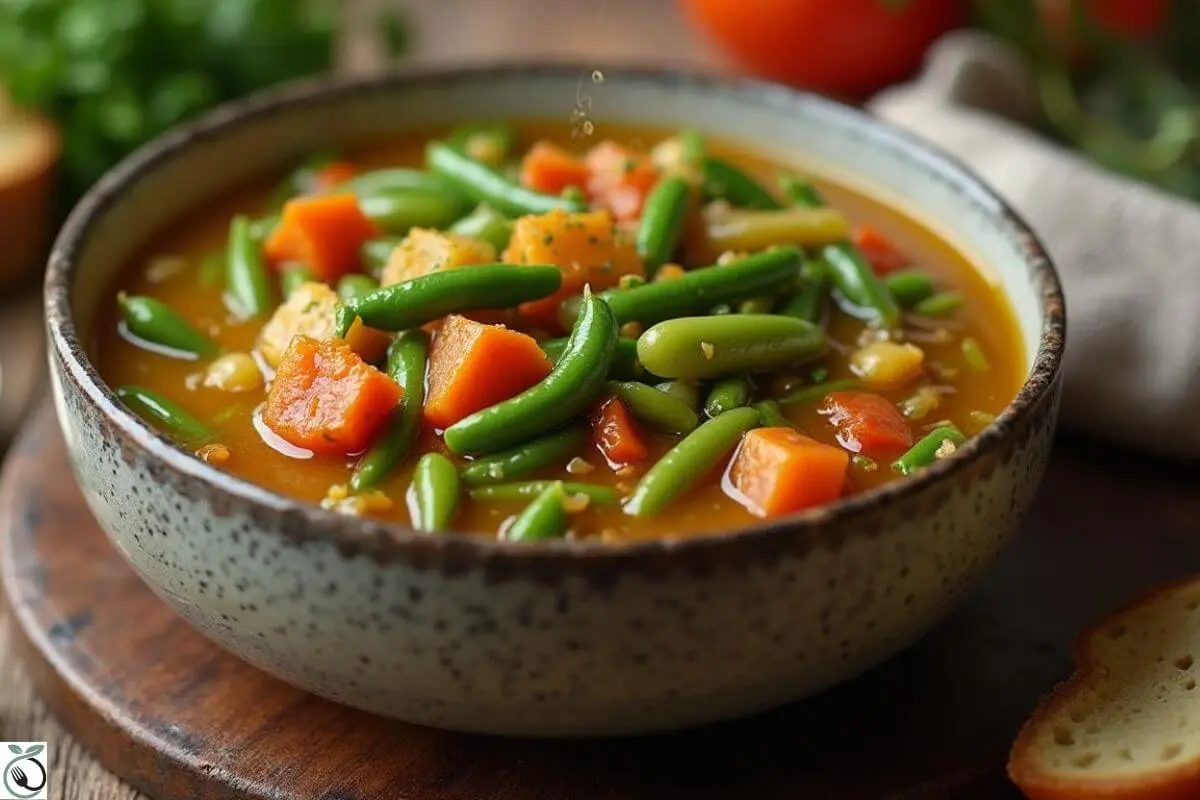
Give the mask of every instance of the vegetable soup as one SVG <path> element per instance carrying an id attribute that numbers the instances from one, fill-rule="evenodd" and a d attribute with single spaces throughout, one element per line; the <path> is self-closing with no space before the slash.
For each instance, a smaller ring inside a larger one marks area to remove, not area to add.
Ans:
<path id="1" fill-rule="evenodd" d="M 560 126 L 481 124 L 413 134 L 360 151 L 316 154 L 279 181 L 245 187 L 163 232 L 121 276 L 99 331 L 96 357 L 103 375 L 130 408 L 198 457 L 256 484 L 345 513 L 406 522 L 431 534 L 451 529 L 522 541 L 569 537 L 617 541 L 711 532 L 793 513 L 902 478 L 952 454 L 1012 400 L 1024 377 L 1023 351 L 1007 300 L 950 244 L 897 209 L 696 133 L 606 128 L 590 140 L 571 139 Z"/>

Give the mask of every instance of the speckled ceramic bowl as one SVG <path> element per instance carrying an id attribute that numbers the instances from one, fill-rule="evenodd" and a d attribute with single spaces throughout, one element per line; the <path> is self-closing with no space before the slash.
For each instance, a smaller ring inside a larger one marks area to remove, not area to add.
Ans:
<path id="1" fill-rule="evenodd" d="M 517 66 L 294 85 L 224 107 L 151 143 L 107 175 L 75 210 L 53 250 L 45 285 L 54 398 L 80 484 L 99 522 L 148 584 L 186 620 L 250 663 L 319 695 L 396 718 L 459 730 L 555 736 L 629 733 L 682 727 L 752 713 L 818 692 L 887 658 L 929 629 L 955 605 L 1001 548 L 1034 495 L 1051 447 L 1059 396 L 1065 314 L 1059 281 L 1032 232 L 986 187 L 956 162 L 853 109 L 771 85 L 656 71 L 607 71 L 602 85 L 588 80 L 589 68 Z M 424 536 L 405 528 L 343 517 L 253 486 L 203 463 L 173 445 L 120 405 L 89 359 L 95 315 L 116 272 L 153 232 L 245 178 L 323 147 L 379 137 L 413 125 L 471 117 L 566 118 L 582 104 L 593 119 L 692 127 L 782 153 L 805 153 L 826 171 L 936 221 L 991 273 L 1015 307 L 1031 372 L 1013 405 L 982 436 L 923 474 L 797 517 L 696 539 L 616 546 L 563 542 L 521 546 L 454 535 Z"/>

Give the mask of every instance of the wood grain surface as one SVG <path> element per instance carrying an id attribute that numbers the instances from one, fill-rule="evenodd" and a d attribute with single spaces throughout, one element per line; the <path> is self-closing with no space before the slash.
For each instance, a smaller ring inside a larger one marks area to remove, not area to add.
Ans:
<path id="1" fill-rule="evenodd" d="M 554 743 L 465 736 L 389 722 L 304 695 L 240 663 L 182 624 L 142 585 L 95 527 L 72 481 L 53 416 L 45 410 L 16 444 L 0 482 L 0 546 L 6 590 L 28 637 L 14 636 L 12 617 L 3 622 L 9 644 L 0 655 L 0 738 L 53 740 L 53 798 L 132 797 L 139 795 L 102 774 L 29 695 L 30 685 L 14 661 L 11 642 L 23 642 L 33 678 L 70 728 L 101 760 L 156 797 L 397 798 L 412 800 L 610 800 L 630 798 L 859 798 L 1013 800 L 1019 796 L 1003 778 L 1004 757 L 1016 728 L 1040 694 L 1067 672 L 1069 635 L 1137 590 L 1200 568 L 1200 494 L 1195 492 L 1199 472 L 1078 445 L 1060 446 L 1029 525 L 964 608 L 916 647 L 867 676 L 823 696 L 755 719 L 675 735 L 616 741 Z"/>

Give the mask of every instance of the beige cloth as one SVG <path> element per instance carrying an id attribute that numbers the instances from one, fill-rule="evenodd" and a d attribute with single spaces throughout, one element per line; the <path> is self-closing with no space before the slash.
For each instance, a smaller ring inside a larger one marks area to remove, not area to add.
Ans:
<path id="1" fill-rule="evenodd" d="M 946 37 L 932 49 L 924 72 L 911 84 L 887 90 L 869 104 L 875 113 L 915 132 L 963 159 L 1020 211 L 1042 237 L 1058 267 L 1066 288 L 1068 323 L 1063 425 L 1160 455 L 1200 457 L 1200 206 L 1108 172 L 1022 126 L 1035 112 L 1028 71 L 1005 46 L 981 34 L 963 31 Z"/>

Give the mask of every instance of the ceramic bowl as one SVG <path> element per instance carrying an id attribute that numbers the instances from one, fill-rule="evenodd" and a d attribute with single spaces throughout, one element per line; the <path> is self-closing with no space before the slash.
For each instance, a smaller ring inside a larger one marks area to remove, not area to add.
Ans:
<path id="1" fill-rule="evenodd" d="M 761 83 L 651 70 L 608 70 L 599 85 L 582 66 L 495 67 L 289 85 L 218 109 L 146 146 L 107 175 L 77 207 L 54 247 L 45 284 L 54 400 L 79 481 L 97 520 L 145 581 L 188 622 L 253 665 L 318 695 L 395 718 L 451 729 L 542 736 L 617 734 L 672 729 L 750 714 L 821 691 L 886 659 L 936 624 L 966 592 L 1008 539 L 1035 492 L 1051 447 L 1059 399 L 1065 311 L 1057 276 L 1033 233 L 990 190 L 957 162 L 858 111 L 811 95 Z M 207 465 L 173 445 L 120 405 L 89 359 L 97 311 L 117 270 L 154 232 L 243 180 L 322 148 L 378 138 L 417 124 L 451 123 L 465 117 L 568 118 L 574 108 L 600 120 L 692 127 L 782 154 L 804 153 L 827 171 L 935 221 L 983 265 L 1012 301 L 1031 372 L 1015 401 L 982 436 L 922 474 L 802 515 L 703 538 L 612 546 L 566 542 L 522 546 L 455 535 L 426 536 L 403 527 L 348 518 L 259 488 Z"/>

